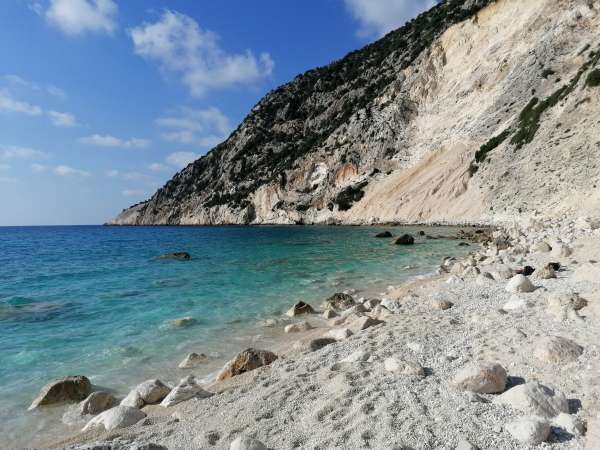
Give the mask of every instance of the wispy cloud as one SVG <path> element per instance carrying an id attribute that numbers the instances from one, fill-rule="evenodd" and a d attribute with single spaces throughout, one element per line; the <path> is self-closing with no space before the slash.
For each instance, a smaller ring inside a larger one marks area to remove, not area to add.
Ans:
<path id="1" fill-rule="evenodd" d="M 28 147 L 10 146 L 0 146 L 0 161 L 19 160 L 28 160 L 44 158 L 48 155 L 43 152 L 38 151 Z"/>
<path id="2" fill-rule="evenodd" d="M 73 127 L 77 126 L 77 122 L 74 115 L 70 113 L 64 112 L 52 111 L 48 111 L 47 113 L 53 125 L 57 127 Z"/>
<path id="3" fill-rule="evenodd" d="M 32 164 L 31 168 L 34 173 L 50 173 L 58 176 L 65 177 L 77 176 L 82 177 L 88 177 L 92 175 L 89 172 L 71 167 L 66 165 L 48 166 L 40 164 Z"/>
<path id="4" fill-rule="evenodd" d="M 405 24 L 406 22 L 420 13 L 436 5 L 437 0 L 344 0 L 348 10 L 354 18 L 358 21 L 360 26 L 358 34 L 363 37 L 381 36 Z"/>
<path id="5" fill-rule="evenodd" d="M 181 169 L 185 167 L 196 160 L 201 157 L 201 155 L 193 152 L 186 152 L 182 151 L 180 152 L 174 152 L 167 156 L 166 161 L 169 164 L 179 169 Z"/>
<path id="6" fill-rule="evenodd" d="M 156 173 L 165 172 L 167 172 L 171 170 L 171 168 L 161 163 L 153 163 L 148 166 L 149 170 Z"/>
<path id="7" fill-rule="evenodd" d="M 58 87 L 51 84 L 40 84 L 23 78 L 17 75 L 13 74 L 8 74 L 1 77 L 6 83 L 12 87 L 21 87 L 26 88 L 30 90 L 40 92 L 44 92 L 59 99 L 64 100 L 67 96 L 65 92 Z"/>
<path id="8" fill-rule="evenodd" d="M 205 109 L 196 110 L 185 107 L 180 107 L 173 111 L 169 115 L 155 120 L 158 125 L 166 130 L 162 135 L 163 139 L 171 142 L 175 142 L 183 144 L 194 144 L 202 147 L 209 148 L 213 147 L 224 140 L 231 131 L 232 128 L 229 120 L 218 108 L 212 107 Z"/>
<path id="9" fill-rule="evenodd" d="M 154 181 L 151 176 L 140 172 L 132 171 L 125 171 L 125 172 L 118 170 L 110 170 L 106 172 L 107 176 L 111 178 L 118 178 L 127 181 L 146 181 L 154 183 Z"/>
<path id="10" fill-rule="evenodd" d="M 95 134 L 79 139 L 82 143 L 101 147 L 131 149 L 138 148 L 145 148 L 151 144 L 150 140 L 137 138 L 123 139 L 108 135 L 103 135 Z"/>
<path id="11" fill-rule="evenodd" d="M 14 99 L 8 92 L 0 90 L 0 112 L 4 112 L 19 113 L 28 115 L 33 116 L 38 116 L 42 114 L 42 108 L 36 105 Z"/>
<path id="12" fill-rule="evenodd" d="M 228 54 L 219 45 L 219 37 L 216 33 L 202 29 L 193 18 L 167 9 L 156 23 L 145 23 L 129 30 L 134 46 L 135 53 L 147 59 L 157 61 L 163 70 L 180 74 L 182 81 L 194 96 L 201 96 L 210 88 L 221 88 L 233 85 L 253 83 L 271 75 L 275 64 L 268 53 L 262 53 L 258 58 L 250 50 L 240 54 Z"/>
<path id="13" fill-rule="evenodd" d="M 78 35 L 88 32 L 101 32 L 110 34 L 114 32 L 117 27 L 116 18 L 118 11 L 118 5 L 112 0 L 50 0 L 50 4 L 45 14 L 47 21 L 52 25 L 56 27 L 66 34 L 71 35 Z M 39 10 L 39 4 L 33 10 Z"/>

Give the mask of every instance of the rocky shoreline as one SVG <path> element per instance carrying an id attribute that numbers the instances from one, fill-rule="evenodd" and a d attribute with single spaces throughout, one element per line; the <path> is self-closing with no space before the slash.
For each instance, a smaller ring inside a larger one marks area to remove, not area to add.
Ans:
<path id="1" fill-rule="evenodd" d="M 277 351 L 246 349 L 229 362 L 213 383 L 204 385 L 189 375 L 173 388 L 157 380 L 148 380 L 131 391 L 121 404 L 93 417 L 80 435 L 47 447 L 83 450 L 153 449 L 348 448 L 432 448 L 489 449 L 548 448 L 599 449 L 598 423 L 600 411 L 600 323 L 600 264 L 594 258 L 600 250 L 600 229 L 592 219 L 562 220 L 531 220 L 520 226 L 505 227 L 479 239 L 484 243 L 465 258 L 445 258 L 436 275 L 413 281 L 387 291 L 377 298 L 357 298 L 350 293 L 335 294 L 322 305 L 295 304 L 288 313 L 289 319 L 272 320 L 267 326 L 281 326 L 295 340 Z M 193 366 L 203 358 L 201 354 L 190 355 L 181 364 Z M 97 412 L 89 398 L 82 403 Z M 98 401 L 113 404 L 97 393 Z"/>

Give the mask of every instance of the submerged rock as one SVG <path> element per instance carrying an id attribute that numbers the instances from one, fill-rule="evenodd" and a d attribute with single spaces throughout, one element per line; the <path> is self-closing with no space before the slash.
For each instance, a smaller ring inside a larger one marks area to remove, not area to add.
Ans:
<path id="1" fill-rule="evenodd" d="M 222 381 L 272 363 L 278 359 L 278 356 L 272 352 L 264 350 L 260 350 L 252 348 L 248 348 L 238 354 L 226 364 L 217 376 L 217 381 Z"/>
<path id="2" fill-rule="evenodd" d="M 395 240 L 394 243 L 396 245 L 406 246 L 410 245 L 414 245 L 415 241 L 414 237 L 409 234 L 404 234 Z"/>
<path id="3" fill-rule="evenodd" d="M 187 355 L 180 363 L 178 366 L 181 369 L 188 369 L 196 367 L 202 364 L 207 362 L 208 358 L 204 353 L 200 354 L 193 352 Z"/>
<path id="4" fill-rule="evenodd" d="M 171 320 L 166 321 L 165 323 L 168 327 L 175 328 L 184 328 L 197 324 L 197 320 L 192 317 L 188 316 L 184 317 Z"/>
<path id="5" fill-rule="evenodd" d="M 326 308 L 331 309 L 335 311 L 342 311 L 350 308 L 356 305 L 354 298 L 350 295 L 345 293 L 335 293 L 324 302 Z"/>
<path id="6" fill-rule="evenodd" d="M 133 425 L 146 417 L 146 414 L 139 409 L 126 406 L 117 406 L 103 412 L 90 420 L 81 431 L 85 432 L 95 430 L 103 430 L 110 431 L 115 429 L 124 428 Z"/>
<path id="7" fill-rule="evenodd" d="M 80 413 L 83 415 L 89 415 L 87 414 L 95 415 L 100 413 L 115 406 L 117 402 L 114 396 L 107 392 L 101 391 L 97 391 L 91 393 L 87 398 L 80 403 Z"/>
<path id="8" fill-rule="evenodd" d="M 385 232 L 381 232 L 375 235 L 376 238 L 392 238 L 393 236 L 393 234 L 389 231 L 383 231 Z"/>
<path id="9" fill-rule="evenodd" d="M 184 261 L 189 260 L 191 259 L 191 255 L 189 253 L 185 252 L 172 252 L 174 253 L 169 253 L 159 256 L 159 259 L 168 259 Z"/>
<path id="10" fill-rule="evenodd" d="M 489 394 L 503 392 L 506 386 L 507 376 L 505 369 L 500 364 L 494 363 L 473 363 L 459 370 L 453 379 L 452 384 L 456 389 L 478 393 L 485 393 Z"/>
<path id="11" fill-rule="evenodd" d="M 304 302 L 300 301 L 299 301 L 290 308 L 286 313 L 287 316 L 291 317 L 295 317 L 301 315 L 307 314 L 311 314 L 315 313 L 314 309 L 308 304 Z"/>
<path id="12" fill-rule="evenodd" d="M 53 381 L 45 385 L 40 391 L 38 395 L 27 409 L 32 410 L 41 406 L 70 401 L 77 402 L 84 400 L 92 391 L 92 386 L 90 380 L 84 376 L 71 376 Z"/>

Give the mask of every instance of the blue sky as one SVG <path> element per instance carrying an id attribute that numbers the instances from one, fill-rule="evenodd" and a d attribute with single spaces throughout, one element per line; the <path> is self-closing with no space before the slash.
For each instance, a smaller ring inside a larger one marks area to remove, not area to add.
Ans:
<path id="1" fill-rule="evenodd" d="M 178 170 L 228 136 L 263 94 L 306 70 L 323 65 L 381 36 L 433 4 L 434 0 L 306 0 L 300 1 L 248 0 L 3 0 L 0 24 L 0 225 L 51 224 L 100 224 L 116 215 L 121 209 L 148 197 Z"/>

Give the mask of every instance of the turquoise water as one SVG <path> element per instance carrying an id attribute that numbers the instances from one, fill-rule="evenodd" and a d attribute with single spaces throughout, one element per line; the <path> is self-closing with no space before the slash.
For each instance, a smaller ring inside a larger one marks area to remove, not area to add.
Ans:
<path id="1" fill-rule="evenodd" d="M 24 445 L 31 442 L 33 434 L 61 430 L 60 419 L 62 408 L 26 414 L 26 408 L 41 386 L 52 378 L 75 374 L 88 375 L 94 384 L 111 388 L 120 394 L 150 375 L 174 379 L 181 375 L 172 369 L 190 349 L 212 354 L 218 365 L 256 338 L 258 319 L 279 314 L 298 299 L 316 304 L 335 291 L 352 288 L 377 292 L 389 284 L 432 271 L 444 256 L 460 252 L 456 240 L 417 240 L 415 247 L 392 246 L 390 240 L 373 238 L 380 228 L 366 227 L 142 227 L 138 228 L 100 227 L 0 227 L 0 370 L 0 440 L 5 446 Z M 177 330 L 165 325 L 165 321 L 190 315 L 198 321 L 195 326 Z M 172 251 L 186 251 L 192 254 L 192 261 L 158 260 L 157 256 Z M 395 234 L 406 231 L 416 233 L 417 229 L 396 229 Z M 446 233 L 450 231 L 428 229 L 428 233 Z"/>

